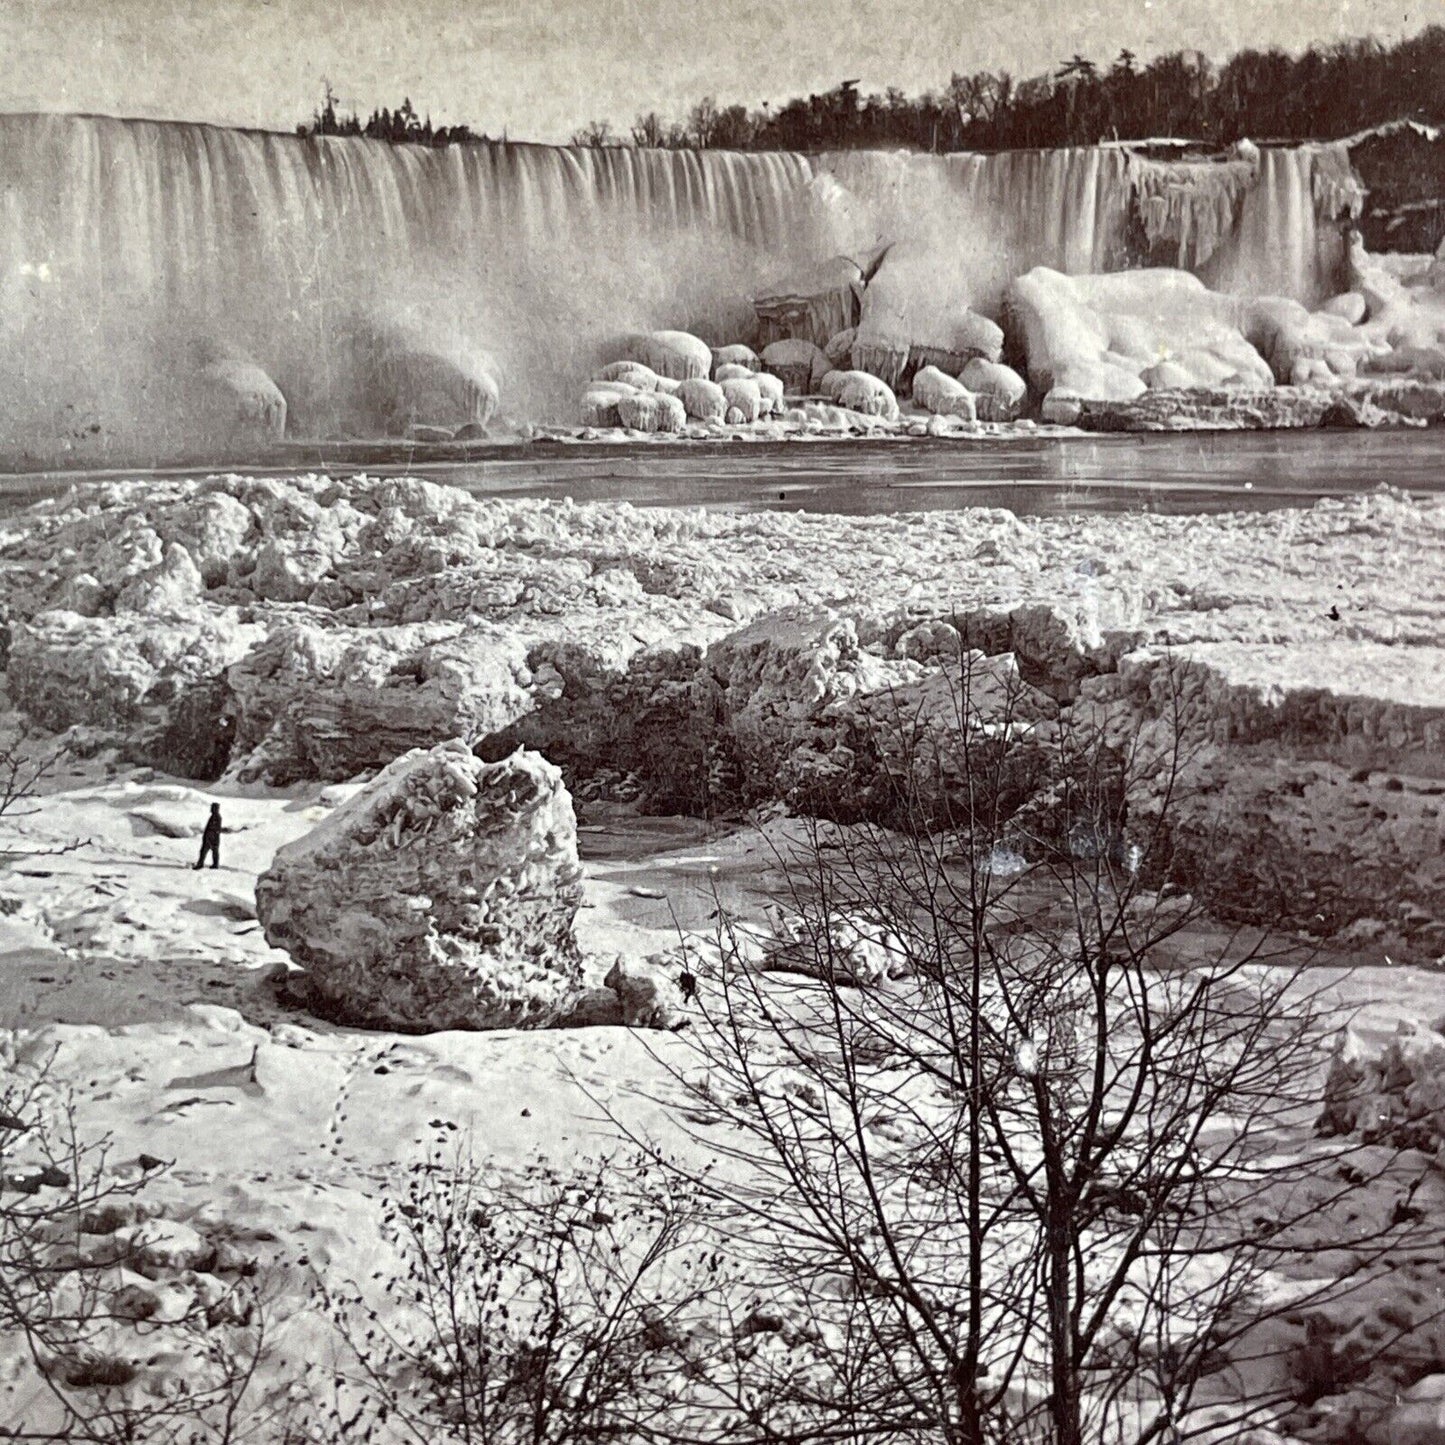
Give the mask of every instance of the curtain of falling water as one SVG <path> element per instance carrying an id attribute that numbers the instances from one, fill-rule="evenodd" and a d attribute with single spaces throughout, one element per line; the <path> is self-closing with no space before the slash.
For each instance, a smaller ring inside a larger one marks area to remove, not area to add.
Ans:
<path id="1" fill-rule="evenodd" d="M 197 125 L 81 117 L 0 115 L 0 459 L 10 464 L 145 459 L 191 445 L 186 385 L 200 340 L 246 355 L 273 377 L 288 399 L 292 434 L 318 436 L 355 429 L 355 359 L 349 337 L 357 324 L 381 319 L 457 336 L 496 355 L 505 377 L 503 411 L 522 418 L 569 420 L 581 382 L 622 332 L 645 327 L 690 327 L 714 342 L 747 338 L 752 297 L 818 260 L 908 236 L 937 254 L 940 277 L 990 311 L 1010 277 L 1038 263 L 1077 272 L 1122 266 L 1128 203 L 1122 155 L 1112 150 L 1079 149 L 989 156 L 801 155 L 582 150 L 500 143 L 435 150 L 344 139 L 310 140 Z M 1271 153 L 1215 284 L 1309 296 L 1319 289 L 1307 153 Z"/>

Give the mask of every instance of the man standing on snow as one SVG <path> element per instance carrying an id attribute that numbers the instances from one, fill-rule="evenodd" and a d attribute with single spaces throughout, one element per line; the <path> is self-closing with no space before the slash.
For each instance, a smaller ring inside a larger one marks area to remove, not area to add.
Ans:
<path id="1" fill-rule="evenodd" d="M 222 821 L 219 803 L 213 803 L 202 835 L 200 855 L 194 869 L 199 870 L 203 867 L 207 854 L 211 856 L 213 869 L 219 868 L 219 846 L 222 830 Z"/>

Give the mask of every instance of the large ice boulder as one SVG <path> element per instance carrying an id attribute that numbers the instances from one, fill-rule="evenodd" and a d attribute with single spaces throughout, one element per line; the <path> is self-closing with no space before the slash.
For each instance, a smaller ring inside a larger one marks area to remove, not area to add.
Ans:
<path id="1" fill-rule="evenodd" d="M 73 612 L 49 611 L 13 625 L 6 681 L 11 700 L 38 724 L 58 732 L 77 726 L 91 728 L 117 742 L 126 756 L 190 776 L 213 778 L 224 768 L 232 745 L 231 698 L 226 678 L 227 668 L 245 656 L 264 633 L 260 625 L 240 621 L 234 613 L 218 613 L 197 607 L 120 612 L 112 617 L 84 617 Z"/>
<path id="2" fill-rule="evenodd" d="M 583 426 L 595 427 L 617 427 L 622 425 L 619 410 L 619 404 L 623 397 L 639 395 L 638 389 L 630 384 L 618 382 L 592 383 L 583 393 L 580 407 Z"/>
<path id="3" fill-rule="evenodd" d="M 727 406 L 726 416 L 750 425 L 758 420 L 762 411 L 762 394 L 754 379 L 732 379 L 720 383 Z M 739 414 L 738 418 L 732 417 L 734 412 Z"/>
<path id="4" fill-rule="evenodd" d="M 651 368 L 639 362 L 623 360 L 609 363 L 600 368 L 593 376 L 593 384 L 604 384 L 619 383 L 624 384 L 634 391 L 653 392 L 660 390 L 662 378 Z"/>
<path id="5" fill-rule="evenodd" d="M 753 298 L 763 344 L 794 338 L 809 340 L 820 347 L 839 331 L 854 326 L 857 319 L 857 294 L 863 282 L 863 269 L 850 258 L 840 256 L 802 272 L 768 293 Z"/>
<path id="6" fill-rule="evenodd" d="M 795 338 L 776 341 L 763 348 L 762 361 L 765 369 L 780 378 L 787 394 L 805 394 L 815 391 L 818 383 L 830 368 L 826 356 L 819 346 L 808 340 Z"/>
<path id="7" fill-rule="evenodd" d="M 1388 349 L 1345 317 L 1323 309 L 1312 314 L 1299 302 L 1286 298 L 1260 298 L 1247 306 L 1243 323 L 1248 337 L 1264 357 L 1279 384 L 1301 385 L 1316 384 L 1330 385 L 1338 381 L 1352 379 L 1365 360 Z"/>
<path id="8" fill-rule="evenodd" d="M 1274 386 L 1274 372 L 1245 334 L 1247 301 L 1210 292 L 1198 278 L 1186 272 L 1164 268 L 1072 277 L 1040 266 L 1016 279 L 1005 294 L 1005 312 L 1016 343 L 1025 355 L 1030 384 L 1046 398 L 1057 391 L 1056 404 L 1080 400 L 1129 402 L 1147 392 L 1146 371 L 1174 386 L 1185 376 L 1199 387 L 1262 390 Z M 1156 368 L 1172 362 L 1172 369 L 1161 377 Z"/>
<path id="9" fill-rule="evenodd" d="M 257 884 L 257 913 L 270 945 L 285 950 L 306 972 L 306 991 L 315 1011 L 350 1024 L 406 1032 L 543 1026 L 563 1016 L 582 983 L 582 964 L 572 925 L 582 897 L 573 806 L 557 769 L 536 754 L 520 752 L 498 763 L 482 763 L 460 739 L 399 757 L 362 791 L 304 837 L 282 848 Z"/>
<path id="10" fill-rule="evenodd" d="M 782 379 L 771 372 L 759 371 L 752 379 L 760 394 L 763 415 L 781 414 L 784 409 L 785 389 Z"/>
<path id="11" fill-rule="evenodd" d="M 861 315 L 851 350 L 852 366 L 874 374 L 894 388 L 919 368 L 932 365 L 956 377 L 971 358 L 999 361 L 1005 337 L 998 324 L 970 308 L 966 287 L 934 249 L 902 243 L 890 249 L 863 293 Z"/>
<path id="12" fill-rule="evenodd" d="M 711 695 L 700 700 L 705 709 L 717 717 L 742 770 L 745 788 L 762 793 L 776 784 L 778 768 L 809 732 L 815 719 L 840 700 L 885 686 L 892 678 L 881 662 L 860 647 L 855 621 L 824 607 L 797 606 L 776 611 L 713 643 L 704 658 L 702 678 Z"/>
<path id="13" fill-rule="evenodd" d="M 236 746 L 244 775 L 282 784 L 310 776 L 337 781 L 383 765 L 404 751 L 459 736 L 474 741 L 507 727 L 532 709 L 525 641 L 513 631 L 496 627 L 422 623 L 377 627 L 322 627 L 300 621 L 276 626 L 226 673 L 237 713 Z"/>
<path id="14" fill-rule="evenodd" d="M 625 358 L 642 363 L 660 376 L 678 381 L 711 375 L 713 363 L 712 349 L 699 338 L 686 332 L 672 329 L 636 334 L 627 338 L 623 348 Z"/>
<path id="15" fill-rule="evenodd" d="M 1361 1135 L 1367 1142 L 1382 1141 L 1435 1153 L 1445 1141 L 1445 1034 L 1419 1021 L 1401 1021 L 1394 1035 L 1376 1049 L 1349 1027 L 1339 1034 L 1325 1086 L 1324 1106 L 1317 1127 L 1325 1135 Z"/>

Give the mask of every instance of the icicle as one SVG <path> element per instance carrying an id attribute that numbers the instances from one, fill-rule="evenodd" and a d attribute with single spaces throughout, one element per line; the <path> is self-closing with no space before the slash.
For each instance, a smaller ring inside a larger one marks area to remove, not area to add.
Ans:
<path id="1" fill-rule="evenodd" d="M 1127 176 L 1133 203 L 1152 249 L 1167 243 L 1177 246 L 1177 266 L 1194 270 L 1209 259 L 1234 226 L 1243 197 L 1259 182 L 1258 154 L 1229 160 L 1160 161 L 1130 153 L 1127 159 Z"/>

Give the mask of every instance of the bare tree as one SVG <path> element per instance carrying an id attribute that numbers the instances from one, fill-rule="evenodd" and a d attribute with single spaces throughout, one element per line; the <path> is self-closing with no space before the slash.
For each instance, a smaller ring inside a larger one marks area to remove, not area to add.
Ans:
<path id="1" fill-rule="evenodd" d="M 605 148 L 626 144 L 614 132 L 610 121 L 594 119 L 573 133 L 571 140 L 572 146 L 588 148 Z"/>
<path id="2" fill-rule="evenodd" d="M 383 1231 L 399 1258 L 396 1276 L 372 1281 L 381 1298 L 360 1287 L 320 1288 L 355 1362 L 340 1378 L 332 1420 L 349 1437 L 368 1439 L 383 1427 L 419 1442 L 457 1441 L 472 1445 L 571 1445 L 611 1439 L 664 1440 L 695 1438 L 698 1420 L 716 1418 L 720 1398 L 700 1363 L 716 1335 L 716 1305 L 727 1269 L 717 1241 L 703 1227 L 695 1188 L 648 1158 L 558 1168 L 539 1158 L 516 1178 L 482 1169 L 445 1134 L 429 1157 L 411 1166 L 400 1196 L 385 1200 Z"/>
<path id="3" fill-rule="evenodd" d="M 167 1166 L 149 1158 L 122 1171 L 115 1167 L 109 1138 L 86 1139 L 73 1096 L 54 1085 L 49 1061 L 30 1068 L 7 1065 L 0 1075 L 0 1339 L 20 1344 L 36 1390 L 0 1434 L 15 1439 L 87 1442 L 92 1445 L 226 1445 L 267 1435 L 283 1414 L 282 1403 L 258 1387 L 257 1370 L 266 1354 L 266 1316 L 257 1290 L 244 1275 L 227 1282 L 211 1275 L 209 1291 L 178 1284 L 163 1319 L 158 1311 L 164 1284 L 154 1290 L 135 1282 L 139 1276 L 162 1281 L 179 1273 L 157 1257 L 164 1235 L 147 1236 L 145 1192 Z M 148 1388 L 142 1360 L 161 1351 L 182 1360 L 168 1392 Z"/>
<path id="4" fill-rule="evenodd" d="M 693 1067 L 672 1076 L 717 1123 L 704 1137 L 750 1181 L 728 1192 L 732 1247 L 811 1330 L 785 1374 L 772 1377 L 767 1439 L 850 1439 L 914 1433 L 959 1443 L 1180 1440 L 1201 1398 L 1247 1413 L 1271 1401 L 1232 1397 L 1224 1374 L 1269 1317 L 1260 1286 L 1269 1269 L 1331 1249 L 1351 1250 L 1356 1274 L 1299 1289 L 1291 1310 L 1336 1297 L 1419 1228 L 1406 1183 L 1387 1222 L 1342 1223 L 1341 1203 L 1390 1164 L 1350 1143 L 1309 1139 L 1335 1009 L 1298 956 L 1255 936 L 1196 933 L 1201 909 L 1171 882 L 1170 823 L 1187 800 L 1188 760 L 1177 690 L 1145 721 L 1077 704 L 1042 722 L 1017 681 L 1000 693 L 998 663 L 963 650 L 950 719 L 904 695 L 836 787 L 835 813 L 852 816 L 859 788 L 898 826 L 809 824 L 799 852 L 778 857 L 788 882 L 791 929 L 765 947 L 725 916 L 712 950 L 686 949 L 693 974 L 715 973 Z M 775 969 L 805 976 L 781 985 Z"/>

